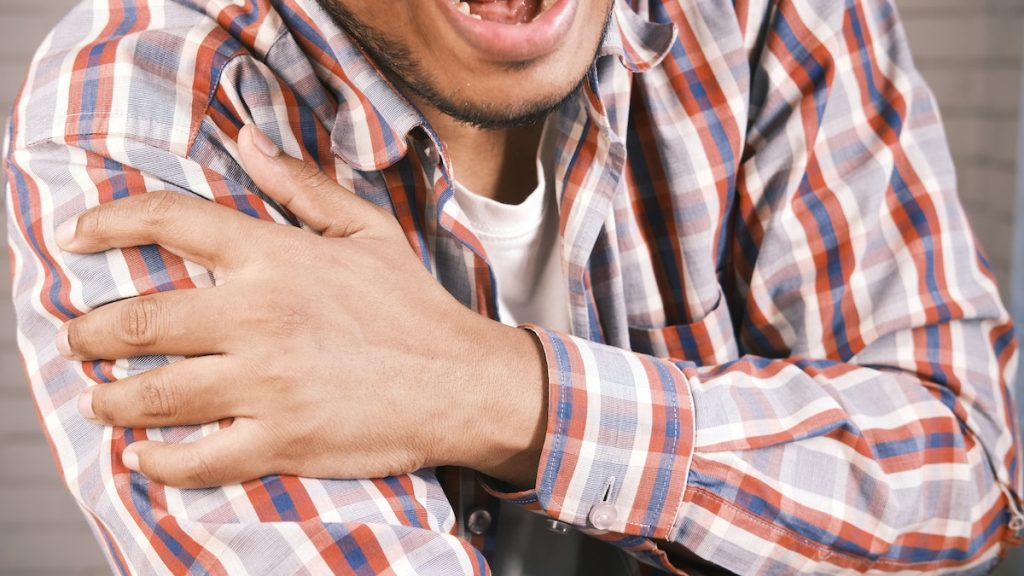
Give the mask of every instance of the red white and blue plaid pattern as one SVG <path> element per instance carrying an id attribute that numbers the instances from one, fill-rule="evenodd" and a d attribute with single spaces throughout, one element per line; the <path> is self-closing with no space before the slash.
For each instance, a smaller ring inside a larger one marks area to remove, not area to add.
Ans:
<path id="1" fill-rule="evenodd" d="M 532 327 L 544 346 L 550 381 L 549 426 L 535 491 L 496 494 L 587 530 L 667 572 L 678 571 L 658 543 L 670 540 L 734 572 L 756 574 L 851 571 L 984 573 L 1017 537 L 1010 527 L 1021 515 L 1021 470 L 1009 383 L 1017 361 L 1013 329 L 956 196 L 955 178 L 935 101 L 914 67 L 892 0 L 618 0 L 604 49 L 579 96 L 554 114 L 556 183 L 573 334 Z M 107 302 L 140 294 L 212 285 L 208 272 L 153 246 L 78 257 L 58 251 L 55 227 L 90 206 L 157 189 L 194 194 L 265 219 L 288 222 L 254 187 L 239 165 L 234 140 L 242 124 L 252 120 L 290 155 L 316 161 L 345 187 L 394 212 L 426 268 L 465 305 L 496 318 L 495 293 L 486 254 L 452 199 L 452 165 L 436 135 L 313 0 L 86 0 L 61 22 L 39 50 L 12 116 L 5 153 L 14 289 L 20 342 L 39 414 L 66 482 L 80 504 L 116 571 L 134 574 L 488 573 L 482 550 L 457 537 L 456 515 L 433 470 L 385 480 L 341 481 L 275 477 L 209 490 L 167 489 L 125 469 L 118 455 L 137 438 L 188 441 L 213 432 L 218 426 L 148 430 L 103 429 L 84 422 L 76 410 L 76 396 L 85 386 L 111 381 L 174 360 L 154 357 L 82 364 L 62 360 L 53 342 L 61 323 Z M 588 512 L 603 501 L 618 513 L 609 532 L 589 529 Z"/>

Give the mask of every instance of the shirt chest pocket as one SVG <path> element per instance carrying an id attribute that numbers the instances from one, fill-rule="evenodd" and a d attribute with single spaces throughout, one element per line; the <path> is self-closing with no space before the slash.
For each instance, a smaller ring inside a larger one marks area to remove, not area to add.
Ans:
<path id="1" fill-rule="evenodd" d="M 691 361 L 701 366 L 719 364 L 738 358 L 738 350 L 733 328 L 730 311 L 724 296 L 720 291 L 716 302 L 700 319 L 689 323 L 654 327 L 629 326 L 630 347 L 633 351 L 657 357 Z"/>

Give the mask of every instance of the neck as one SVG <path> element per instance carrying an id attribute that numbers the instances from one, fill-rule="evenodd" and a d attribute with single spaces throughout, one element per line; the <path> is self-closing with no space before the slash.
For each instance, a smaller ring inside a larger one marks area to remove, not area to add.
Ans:
<path id="1" fill-rule="evenodd" d="M 421 102 L 417 102 L 432 126 L 446 146 L 452 161 L 454 172 L 460 184 L 473 193 L 509 204 L 519 204 L 537 187 L 537 172 L 535 165 L 543 127 L 542 123 L 524 127 L 501 129 L 483 129 L 459 122 Z"/>

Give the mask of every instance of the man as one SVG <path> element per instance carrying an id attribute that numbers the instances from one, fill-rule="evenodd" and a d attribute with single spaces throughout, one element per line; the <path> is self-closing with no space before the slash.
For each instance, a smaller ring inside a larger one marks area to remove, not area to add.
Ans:
<path id="1" fill-rule="evenodd" d="M 955 196 L 953 171 L 932 97 L 914 68 L 890 0 L 614 1 L 296 0 L 182 3 L 130 0 L 80 5 L 50 35 L 36 58 L 8 133 L 7 178 L 20 341 L 39 410 L 61 468 L 116 570 L 127 573 L 393 573 L 622 574 L 637 567 L 673 573 L 987 572 L 1018 537 L 1024 520 L 1016 430 L 1008 387 L 1017 360 L 1012 328 Z"/>

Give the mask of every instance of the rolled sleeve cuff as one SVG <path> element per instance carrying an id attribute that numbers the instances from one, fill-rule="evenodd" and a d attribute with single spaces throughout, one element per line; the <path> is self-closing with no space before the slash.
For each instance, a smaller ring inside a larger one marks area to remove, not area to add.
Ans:
<path id="1" fill-rule="evenodd" d="M 534 333 L 543 346 L 548 371 L 549 393 L 548 426 L 534 491 L 503 492 L 492 484 L 489 488 L 496 496 L 530 507 L 539 507 L 549 516 L 575 526 L 649 538 L 672 539 L 694 451 L 694 407 L 687 375 L 674 363 L 527 325 L 522 327 Z"/>

